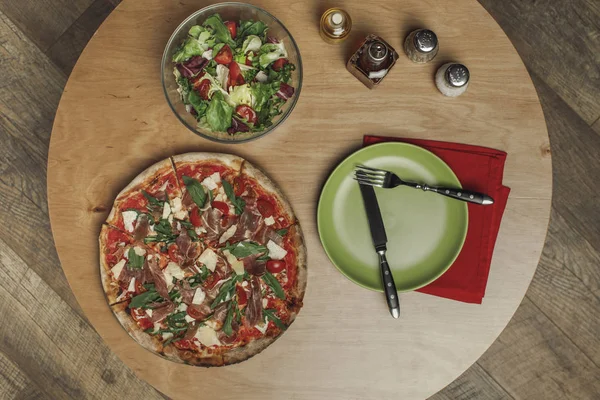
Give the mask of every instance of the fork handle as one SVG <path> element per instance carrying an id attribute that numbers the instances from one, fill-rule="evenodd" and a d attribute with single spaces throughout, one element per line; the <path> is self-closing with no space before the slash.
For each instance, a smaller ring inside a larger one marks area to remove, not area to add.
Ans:
<path id="1" fill-rule="evenodd" d="M 490 205 L 494 203 L 494 199 L 489 196 L 477 192 L 473 192 L 461 189 L 438 187 L 430 187 L 426 185 L 422 185 L 421 189 L 427 191 L 432 191 L 439 194 L 455 199 L 473 203 L 483 205 Z"/>

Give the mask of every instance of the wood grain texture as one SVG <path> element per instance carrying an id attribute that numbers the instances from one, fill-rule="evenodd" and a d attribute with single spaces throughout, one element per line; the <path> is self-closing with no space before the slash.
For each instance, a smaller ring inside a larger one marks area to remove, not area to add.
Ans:
<path id="1" fill-rule="evenodd" d="M 0 240 L 0 302 L 3 306 L 3 322 L 0 326 L 0 351 L 22 370 L 44 394 L 51 398 L 146 398 L 151 399 L 160 397 L 152 388 L 142 384 L 116 357 L 88 325 L 86 320 L 81 317 L 50 288 L 41 277 L 32 270 L 4 241 Z M 21 334 L 15 335 L 15 331 Z"/>
<path id="2" fill-rule="evenodd" d="M 592 129 L 599 134 L 600 134 L 600 117 L 599 119 L 595 121 L 596 122 L 592 125 Z"/>
<path id="3" fill-rule="evenodd" d="M 67 75 L 70 73 L 83 49 L 96 30 L 104 20 L 114 9 L 116 5 L 116 0 L 95 0 L 83 13 L 56 41 L 48 50 L 47 53 L 51 60 Z"/>
<path id="4" fill-rule="evenodd" d="M 198 378 L 214 382 L 203 394 L 228 398 L 282 398 L 385 398 L 401 393 L 409 399 L 429 396 L 463 373 L 479 357 L 502 330 L 521 301 L 538 261 L 546 230 L 550 207 L 551 171 L 547 134 L 539 102 L 526 70 L 504 34 L 484 10 L 474 2 L 408 1 L 400 11 L 382 2 L 385 17 L 371 15 L 372 4 L 348 2 L 345 6 L 352 15 L 366 16 L 355 24 L 356 32 L 377 31 L 399 50 L 403 37 L 398 32 L 398 19 L 406 30 L 418 23 L 428 23 L 448 45 L 440 52 L 440 62 L 457 58 L 468 64 L 477 80 L 466 95 L 453 101 L 439 95 L 430 79 L 437 65 L 416 66 L 403 59 L 378 90 L 369 92 L 345 70 L 344 60 L 352 42 L 336 48 L 323 43 L 313 25 L 318 2 L 277 3 L 266 0 L 257 3 L 277 15 L 291 31 L 303 52 L 305 79 L 301 98 L 293 114 L 277 132 L 251 144 L 235 146 L 214 144 L 191 134 L 178 123 L 163 99 L 156 69 L 165 43 L 177 23 L 205 3 L 190 4 L 155 0 L 142 3 L 125 0 L 100 28 L 86 48 L 73 71 L 60 104 L 52 136 L 49 163 L 49 197 L 53 231 L 63 267 L 85 314 L 104 339 L 138 374 L 169 395 L 180 397 L 192 395 Z M 158 358 L 136 346 L 112 317 L 97 280 L 97 234 L 105 213 L 93 211 L 109 208 L 116 193 L 149 164 L 172 154 L 200 150 L 234 152 L 266 170 L 290 199 L 305 232 L 309 254 L 309 279 L 304 308 L 290 330 L 264 353 L 240 365 L 208 370 L 185 367 Z M 486 298 L 480 307 L 413 293 L 403 296 L 405 323 L 399 325 L 388 316 L 380 294 L 362 290 L 343 278 L 328 261 L 318 241 L 314 217 L 320 185 L 341 157 L 359 147 L 364 133 L 412 136 L 479 144 L 506 150 L 510 153 L 505 173 L 505 183 L 513 189 L 499 235 Z M 485 40 L 485 51 L 472 53 L 473 42 Z M 132 76 L 126 65 L 135 58 L 137 74 Z M 499 64 L 490 63 L 491 55 L 504 61 Z M 437 16 L 426 12 L 433 8 L 441 10 Z M 269 380 L 270 387 L 252 384 Z M 357 93 L 364 97 L 362 102 L 355 101 Z M 497 78 L 509 74 L 510 82 Z M 395 343 L 393 352 L 386 343 Z"/>
<path id="5" fill-rule="evenodd" d="M 543 78 L 547 85 L 559 95 L 586 123 L 591 124 L 600 116 L 600 103 L 597 96 L 600 90 L 600 6 L 598 1 L 582 0 L 559 1 L 547 0 L 478 0 L 501 25 L 526 63 L 529 70 Z"/>
<path id="6" fill-rule="evenodd" d="M 597 366 L 578 349 L 530 300 L 526 298 L 501 336 L 478 362 L 486 371 L 516 399 L 596 399 L 600 390 L 600 383 Z"/>
<path id="7" fill-rule="evenodd" d="M 68 27 L 89 7 L 93 0 L 4 0 L 0 2 L 0 11 L 9 17 L 39 48 L 44 53 Z"/>
<path id="8" fill-rule="evenodd" d="M 479 364 L 475 364 L 453 382 L 435 395 L 429 398 L 429 400 L 510 400 L 514 398 L 508 394 Z"/>

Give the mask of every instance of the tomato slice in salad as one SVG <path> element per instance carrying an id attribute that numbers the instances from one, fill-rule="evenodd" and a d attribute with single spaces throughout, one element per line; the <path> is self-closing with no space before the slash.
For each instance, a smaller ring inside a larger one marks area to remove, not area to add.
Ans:
<path id="1" fill-rule="evenodd" d="M 235 38 L 236 36 L 237 30 L 237 26 L 235 22 L 231 21 L 225 21 L 224 24 L 228 29 L 230 33 L 232 38 Z"/>
<path id="2" fill-rule="evenodd" d="M 246 105 L 239 105 L 235 110 L 237 114 L 249 122 L 255 124 L 257 123 L 258 118 L 256 113 L 250 106 Z"/>
<path id="3" fill-rule="evenodd" d="M 283 67 L 284 66 L 290 62 L 285 58 L 278 58 L 272 65 L 272 69 L 275 71 L 280 71 Z"/>
<path id="4" fill-rule="evenodd" d="M 228 86 L 233 86 L 246 84 L 240 68 L 237 62 L 234 61 L 229 64 L 229 79 Z"/>
<path id="5" fill-rule="evenodd" d="M 214 58 L 215 62 L 226 65 L 230 64 L 232 62 L 233 56 L 232 51 L 229 45 L 224 45 Z"/>

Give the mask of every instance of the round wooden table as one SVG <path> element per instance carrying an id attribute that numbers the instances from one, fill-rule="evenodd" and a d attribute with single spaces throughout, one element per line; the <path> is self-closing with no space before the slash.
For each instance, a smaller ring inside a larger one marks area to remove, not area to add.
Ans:
<path id="1" fill-rule="evenodd" d="M 257 141 L 241 145 L 219 145 L 191 134 L 173 115 L 163 96 L 160 80 L 160 61 L 164 46 L 175 27 L 192 12 L 208 4 L 204 1 L 123 0 L 88 44 L 68 82 L 58 110 L 51 139 L 48 169 L 48 191 L 51 222 L 58 253 L 71 288 L 91 323 L 119 357 L 139 375 L 164 393 L 175 398 L 268 399 L 339 399 L 424 398 L 445 387 L 475 362 L 499 335 L 522 300 L 537 265 L 546 234 L 551 198 L 551 164 L 548 138 L 541 107 L 524 65 L 502 30 L 475 0 L 344 1 L 355 25 L 349 41 L 337 47 L 323 43 L 318 32 L 318 18 L 324 10 L 321 2 L 258 0 L 254 3 L 274 14 L 287 26 L 300 46 L 304 65 L 304 83 L 300 99 L 290 118 L 273 133 Z M 238 154 L 267 171 L 288 196 L 306 233 L 309 276 L 304 308 L 291 328 L 265 352 L 239 365 L 207 369 L 175 364 L 153 355 L 131 340 L 108 309 L 99 280 L 97 236 L 116 195 L 135 175 L 159 159 L 187 151 L 214 151 Z M 362 289 L 343 277 L 329 262 L 318 240 L 315 216 L 320 187 L 340 158 L 360 147 L 364 133 L 444 140 L 483 145 L 509 152 L 503 183 L 512 188 L 495 251 L 484 304 L 470 305 L 417 293 L 402 294 L 403 318 L 391 319 L 380 294 Z M 404 35 L 412 29 L 423 25 L 437 32 L 442 47 L 436 61 L 425 66 L 410 63 L 404 54 L 379 89 L 370 92 L 344 68 L 353 44 L 368 33 L 379 34 L 401 53 Z M 448 60 L 462 61 L 471 69 L 472 81 L 467 94 L 453 100 L 437 93 L 433 78 L 437 66 Z"/>

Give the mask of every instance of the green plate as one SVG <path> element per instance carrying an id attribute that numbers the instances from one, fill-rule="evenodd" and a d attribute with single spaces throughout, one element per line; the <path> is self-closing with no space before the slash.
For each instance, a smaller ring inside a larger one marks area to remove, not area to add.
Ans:
<path id="1" fill-rule="evenodd" d="M 328 256 L 341 273 L 357 284 L 369 289 L 382 291 L 378 260 L 374 249 L 358 183 L 353 178 L 353 169 L 358 164 L 388 170 L 407 180 L 439 186 L 461 187 L 460 182 L 448 165 L 432 153 L 420 147 L 404 143 L 381 143 L 361 149 L 349 156 L 333 171 L 322 190 L 317 213 L 318 228 L 321 241 Z M 398 291 L 411 291 L 427 285 L 443 274 L 451 265 L 459 254 L 465 240 L 468 224 L 468 211 L 466 203 L 432 193 L 401 186 L 394 189 L 375 188 L 387 234 L 387 257 Z"/>

